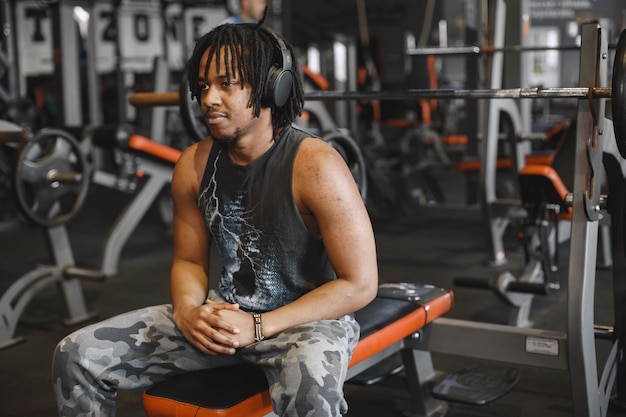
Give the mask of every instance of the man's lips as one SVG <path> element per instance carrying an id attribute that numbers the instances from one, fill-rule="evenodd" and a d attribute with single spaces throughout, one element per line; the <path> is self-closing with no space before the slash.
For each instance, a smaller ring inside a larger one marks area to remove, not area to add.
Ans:
<path id="1" fill-rule="evenodd" d="M 216 124 L 220 122 L 225 119 L 226 119 L 226 114 L 222 113 L 209 113 L 205 115 L 206 122 L 210 124 Z"/>

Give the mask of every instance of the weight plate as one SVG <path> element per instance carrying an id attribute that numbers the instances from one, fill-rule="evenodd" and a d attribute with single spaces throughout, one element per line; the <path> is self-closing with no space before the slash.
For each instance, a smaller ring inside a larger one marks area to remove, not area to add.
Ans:
<path id="1" fill-rule="evenodd" d="M 58 225 L 66 222 L 77 213 L 83 204 L 88 190 L 89 180 L 87 161 L 77 140 L 67 132 L 58 129 L 44 128 L 36 133 L 22 148 L 17 159 L 14 174 L 14 188 L 18 207 L 27 218 L 36 224 L 46 227 Z"/>

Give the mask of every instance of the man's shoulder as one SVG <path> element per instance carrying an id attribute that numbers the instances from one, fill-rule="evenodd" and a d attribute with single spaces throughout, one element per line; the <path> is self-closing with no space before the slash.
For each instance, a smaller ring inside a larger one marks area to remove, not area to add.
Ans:
<path id="1" fill-rule="evenodd" d="M 213 141 L 210 137 L 205 139 L 194 143 L 184 149 L 176 165 L 182 165 L 187 164 L 198 165 L 198 163 L 202 164 L 204 162 L 205 164 L 207 160 L 213 145 Z"/>
<path id="2" fill-rule="evenodd" d="M 285 129 L 284 134 L 292 138 L 300 141 L 311 138 L 318 139 L 318 137 L 311 133 L 297 126 L 293 125 L 288 125 L 283 129 Z"/>
<path id="3" fill-rule="evenodd" d="M 328 156 L 336 153 L 336 150 L 322 138 L 312 135 L 308 135 L 303 131 L 298 144 L 298 155 L 300 156 L 299 160 L 302 162 L 306 161 L 307 165 L 313 164 L 316 165 L 321 161 L 327 160 Z"/>

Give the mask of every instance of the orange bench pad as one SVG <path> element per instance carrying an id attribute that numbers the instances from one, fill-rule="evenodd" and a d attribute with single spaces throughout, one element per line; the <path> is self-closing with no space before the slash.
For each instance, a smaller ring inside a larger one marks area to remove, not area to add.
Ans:
<path id="1" fill-rule="evenodd" d="M 143 401 L 144 407 L 150 417 L 216 417 L 221 416 L 244 417 L 262 417 L 272 412 L 272 408 L 270 396 L 268 390 L 263 390 L 262 392 L 252 395 L 236 405 L 227 409 L 208 409 L 195 405 L 161 397 L 148 395 L 144 390 L 143 397 Z"/>
<path id="2" fill-rule="evenodd" d="M 134 150 L 146 153 L 175 164 L 181 155 L 182 151 L 154 141 L 146 137 L 135 134 L 130 137 L 128 144 L 128 147 Z"/>

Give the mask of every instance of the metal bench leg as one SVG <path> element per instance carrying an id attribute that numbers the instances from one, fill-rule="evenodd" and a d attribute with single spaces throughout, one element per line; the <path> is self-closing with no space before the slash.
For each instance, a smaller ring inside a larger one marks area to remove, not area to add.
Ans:
<path id="1" fill-rule="evenodd" d="M 405 367 L 405 371 L 411 402 L 411 408 L 404 413 L 407 417 L 427 417 L 444 416 L 448 409 L 447 403 L 436 399 L 431 396 L 430 392 L 434 382 L 433 380 L 435 373 L 430 352 L 416 349 L 402 349 L 402 356 Z"/>

